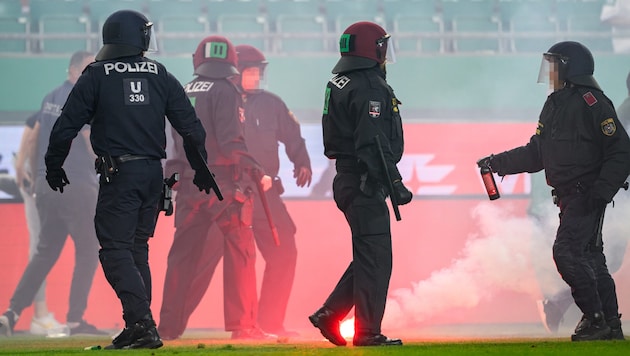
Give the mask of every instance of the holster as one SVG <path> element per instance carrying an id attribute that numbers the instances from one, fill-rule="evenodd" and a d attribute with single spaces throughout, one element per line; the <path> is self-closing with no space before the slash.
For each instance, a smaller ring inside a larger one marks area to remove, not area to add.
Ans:
<path id="1" fill-rule="evenodd" d="M 278 195 L 282 195 L 285 191 L 283 184 L 280 177 L 277 176 L 273 178 L 272 185 L 272 189 L 274 189 L 277 193 Z"/>
<path id="2" fill-rule="evenodd" d="M 253 221 L 253 192 L 251 188 L 247 188 L 244 190 L 237 186 L 234 192 L 234 199 L 236 203 L 240 206 L 240 212 L 238 215 L 240 219 L 241 224 L 247 226 L 251 226 Z"/>
<path id="3" fill-rule="evenodd" d="M 164 179 L 163 184 L 163 188 L 162 195 L 161 199 L 162 203 L 160 207 L 160 211 L 165 211 L 165 216 L 169 216 L 173 214 L 172 192 L 172 188 L 175 183 L 179 180 L 179 174 L 176 172 L 169 178 Z"/>
<path id="4" fill-rule="evenodd" d="M 377 180 L 370 177 L 367 172 L 360 175 L 360 184 L 359 188 L 361 192 L 365 195 L 370 197 L 379 192 L 384 191 L 384 187 Z M 389 193 L 385 193 L 386 195 Z"/>
<path id="5" fill-rule="evenodd" d="M 96 173 L 100 175 L 100 183 L 110 183 L 115 175 L 119 172 L 117 164 L 115 160 L 112 156 L 108 155 L 106 156 L 98 156 L 95 162 L 95 167 Z"/>

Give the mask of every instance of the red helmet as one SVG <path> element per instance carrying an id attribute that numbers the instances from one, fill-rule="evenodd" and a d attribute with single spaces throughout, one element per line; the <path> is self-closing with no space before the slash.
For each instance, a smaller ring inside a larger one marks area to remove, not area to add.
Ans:
<path id="1" fill-rule="evenodd" d="M 194 74 L 204 76 L 210 78 L 226 78 L 238 74 L 237 65 L 238 61 L 236 51 L 231 42 L 226 38 L 222 36 L 208 36 L 200 42 L 193 56 Z"/>
<path id="2" fill-rule="evenodd" d="M 263 71 L 268 63 L 263 53 L 255 47 L 250 45 L 243 44 L 236 46 L 236 51 L 238 59 L 238 70 L 242 73 L 243 68 L 252 67 L 260 67 Z"/>
<path id="3" fill-rule="evenodd" d="M 341 57 L 333 69 L 332 73 L 339 73 L 357 69 L 366 69 L 385 62 L 389 36 L 382 27 L 375 23 L 363 21 L 352 24 L 345 30 L 340 39 L 340 51 Z"/>

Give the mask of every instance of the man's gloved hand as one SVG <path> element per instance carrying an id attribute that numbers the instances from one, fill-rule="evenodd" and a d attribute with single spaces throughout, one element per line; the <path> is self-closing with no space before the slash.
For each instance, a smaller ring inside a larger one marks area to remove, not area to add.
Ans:
<path id="1" fill-rule="evenodd" d="M 70 183 L 63 168 L 59 168 L 55 169 L 48 169 L 46 172 L 46 179 L 50 187 L 55 191 L 59 190 L 60 193 L 63 193 L 63 187 L 66 185 L 70 184 Z"/>
<path id="2" fill-rule="evenodd" d="M 212 188 L 212 178 L 209 171 L 205 169 L 200 169 L 195 171 L 195 175 L 193 179 L 193 183 L 198 187 L 199 191 L 205 191 L 209 195 Z"/>
<path id="3" fill-rule="evenodd" d="M 408 203 L 412 200 L 413 195 L 411 191 L 405 187 L 401 180 L 397 180 L 393 182 L 394 194 L 396 194 L 397 203 L 400 205 L 404 205 Z"/>
<path id="4" fill-rule="evenodd" d="M 487 156 L 480 159 L 477 162 L 478 167 L 481 168 L 485 166 L 485 167 L 489 167 L 493 172 L 495 172 L 497 171 L 492 168 L 491 162 L 494 156 L 492 153 L 490 156 Z"/>
<path id="5" fill-rule="evenodd" d="M 296 185 L 299 187 L 304 187 L 305 185 L 309 188 L 311 183 L 312 177 L 312 172 L 310 168 L 306 167 L 302 167 L 294 169 L 293 173 L 293 177 L 296 178 Z"/>

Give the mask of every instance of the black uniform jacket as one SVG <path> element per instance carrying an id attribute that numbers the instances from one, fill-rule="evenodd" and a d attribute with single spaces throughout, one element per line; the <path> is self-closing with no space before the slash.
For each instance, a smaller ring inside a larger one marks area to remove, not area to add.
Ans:
<path id="1" fill-rule="evenodd" d="M 110 155 L 115 157 L 127 154 L 148 156 L 157 159 L 166 158 L 165 115 L 173 126 L 181 136 L 190 135 L 191 142 L 206 154 L 202 144 L 205 138 L 205 132 L 179 82 L 158 62 L 139 55 L 95 62 L 86 67 L 71 92 L 59 118 L 56 122 L 51 134 L 49 146 L 46 156 L 47 167 L 61 167 L 70 147 L 71 142 L 83 125 L 91 124 L 91 142 L 95 153 L 100 156 Z"/>
<path id="2" fill-rule="evenodd" d="M 254 93 L 249 93 L 245 96 L 244 105 L 245 120 L 244 129 L 245 138 L 249 151 L 262 166 L 267 174 L 271 176 L 277 176 L 279 171 L 278 142 L 283 143 L 287 156 L 297 170 L 302 167 L 311 168 L 310 160 L 300 128 L 300 124 L 281 98 L 274 94 L 266 91 Z"/>
<path id="3" fill-rule="evenodd" d="M 592 191 L 593 196 L 610 202 L 630 173 L 630 140 L 624 128 L 619 121 L 611 101 L 599 90 L 587 87 L 570 86 L 556 91 L 549 96 L 541 112 L 536 132 L 531 138 L 528 144 L 497 155 L 492 159 L 492 168 L 502 175 L 524 172 L 535 172 L 545 169 L 548 184 L 556 189 L 565 190 L 575 186 L 579 183 Z"/>
<path id="4" fill-rule="evenodd" d="M 227 177 L 228 166 L 241 165 L 245 168 L 249 165 L 259 168 L 256 162 L 248 152 L 243 133 L 243 123 L 244 119 L 241 94 L 235 85 L 228 78 L 210 78 L 199 76 L 184 86 L 184 90 L 189 97 L 207 133 L 205 144 L 208 154 L 208 164 L 219 179 L 231 179 L 231 173 Z M 185 156 L 181 149 L 180 140 L 177 136 L 173 135 L 175 142 L 175 156 L 166 162 L 165 171 L 167 175 L 177 172 L 183 172 L 184 176 L 193 174 L 184 161 Z M 216 169 L 216 167 L 222 167 L 227 169 Z"/>
<path id="5" fill-rule="evenodd" d="M 379 136 L 388 170 L 392 180 L 402 179 L 396 165 L 402 157 L 404 146 L 402 122 L 399 111 L 398 102 L 391 87 L 387 84 L 384 72 L 376 65 L 372 68 L 337 74 L 327 83 L 325 95 L 325 102 L 322 120 L 325 155 L 331 159 L 358 159 L 359 163 L 366 168 L 369 175 L 387 185 L 380 158 L 374 137 Z"/>

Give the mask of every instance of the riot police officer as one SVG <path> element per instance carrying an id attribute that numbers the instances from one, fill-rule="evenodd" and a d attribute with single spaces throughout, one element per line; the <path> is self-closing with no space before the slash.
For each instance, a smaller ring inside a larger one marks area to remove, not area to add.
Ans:
<path id="1" fill-rule="evenodd" d="M 163 346 L 150 310 L 151 296 L 151 276 L 148 259 L 148 238 L 153 235 L 163 187 L 163 174 L 160 160 L 166 157 L 165 115 L 178 133 L 186 137 L 185 146 L 191 164 L 196 171 L 194 180 L 199 189 L 208 191 L 211 185 L 205 164 L 205 131 L 179 82 L 160 63 L 145 57 L 144 52 L 156 49 L 152 24 L 143 14 L 130 10 L 121 10 L 110 15 L 104 23 L 102 32 L 104 45 L 96 56 L 96 61 L 87 67 L 75 85 L 53 129 L 45 159 L 47 171 L 46 178 L 51 188 L 63 192 L 64 186 L 70 183 L 62 167 L 72 140 L 83 125 L 91 124 L 91 143 L 97 157 L 96 168 L 101 177 L 94 221 L 100 246 L 99 257 L 106 278 L 121 301 L 125 327 L 107 348 L 113 349 L 130 348 L 157 348 Z"/>
<path id="2" fill-rule="evenodd" d="M 236 49 L 238 57 L 239 85 L 243 91 L 244 113 L 244 135 L 248 148 L 256 160 L 260 162 L 266 173 L 273 177 L 273 186 L 266 194 L 269 210 L 278 233 L 278 246 L 274 241 L 262 203 L 258 198 L 254 203 L 253 228 L 257 247 L 265 261 L 265 266 L 258 304 L 258 322 L 260 327 L 267 332 L 281 336 L 295 336 L 294 332 L 287 331 L 283 325 L 287 306 L 293 283 L 297 259 L 297 251 L 295 237 L 296 227 L 281 197 L 284 190 L 282 180 L 277 176 L 280 167 L 278 151 L 278 142 L 282 143 L 289 160 L 293 163 L 295 183 L 298 187 L 310 186 L 312 175 L 310 160 L 305 143 L 300 131 L 300 124 L 281 98 L 263 88 L 265 69 L 268 63 L 263 53 L 252 45 L 237 45 Z"/>
<path id="3" fill-rule="evenodd" d="M 336 174 L 333 184 L 333 194 L 337 207 L 343 212 L 352 232 L 353 260 L 322 307 L 309 317 L 310 322 L 321 331 L 322 335 L 335 345 L 342 346 L 346 343 L 339 330 L 339 322 L 355 307 L 355 333 L 353 341 L 354 346 L 402 345 L 401 339 L 389 339 L 380 332 L 392 268 L 392 250 L 389 212 L 385 202 L 387 195 L 392 193 L 399 204 L 408 204 L 412 198 L 412 193 L 403 185 L 400 174 L 396 166 L 403 154 L 403 129 L 399 109 L 400 102 L 386 81 L 385 65 L 387 61 L 393 60 L 392 46 L 389 42 L 390 35 L 374 22 L 357 22 L 348 27 L 341 36 L 340 43 L 341 58 L 331 72 L 336 75 L 327 83 L 322 121 L 325 155 L 330 159 L 336 159 Z"/>
<path id="4" fill-rule="evenodd" d="M 603 252 L 602 227 L 605 210 L 630 173 L 630 140 L 624 128 L 620 123 L 612 103 L 604 93 L 593 76 L 594 62 L 591 52 L 582 43 L 566 41 L 553 45 L 543 56 L 539 81 L 548 81 L 553 91 L 548 97 L 542 109 L 536 131 L 528 144 L 478 161 L 478 166 L 489 165 L 492 170 L 502 176 L 524 172 L 537 172 L 544 169 L 547 182 L 553 189 L 554 199 L 560 209 L 560 223 L 553 246 L 553 257 L 558 271 L 565 282 L 571 287 L 573 299 L 584 315 L 570 338 L 574 341 L 609 339 L 623 339 L 614 280 L 610 275 Z"/>
<path id="5" fill-rule="evenodd" d="M 251 228 L 253 203 L 257 190 L 255 178 L 268 190 L 272 178 L 263 175 L 263 169 L 249 153 L 243 136 L 242 97 L 231 78 L 238 74 L 236 51 L 231 42 L 223 36 L 208 36 L 200 42 L 193 56 L 194 73 L 197 77 L 185 85 L 185 90 L 208 133 L 205 143 L 209 151 L 208 164 L 223 192 L 224 200 L 210 199 L 201 194 L 185 180 L 178 185 L 175 203 L 175 235 L 169 252 L 160 317 L 159 331 L 167 339 L 178 339 L 185 330 L 189 318 L 206 291 L 219 261 L 223 258 L 225 330 L 232 332 L 231 339 L 271 339 L 275 337 L 262 331 L 257 324 L 257 296 L 255 266 L 255 244 Z M 184 178 L 194 173 L 182 164 L 182 150 L 176 151 L 174 157 L 166 162 L 166 173 L 180 171 Z M 221 232 L 211 231 L 214 224 Z"/>

